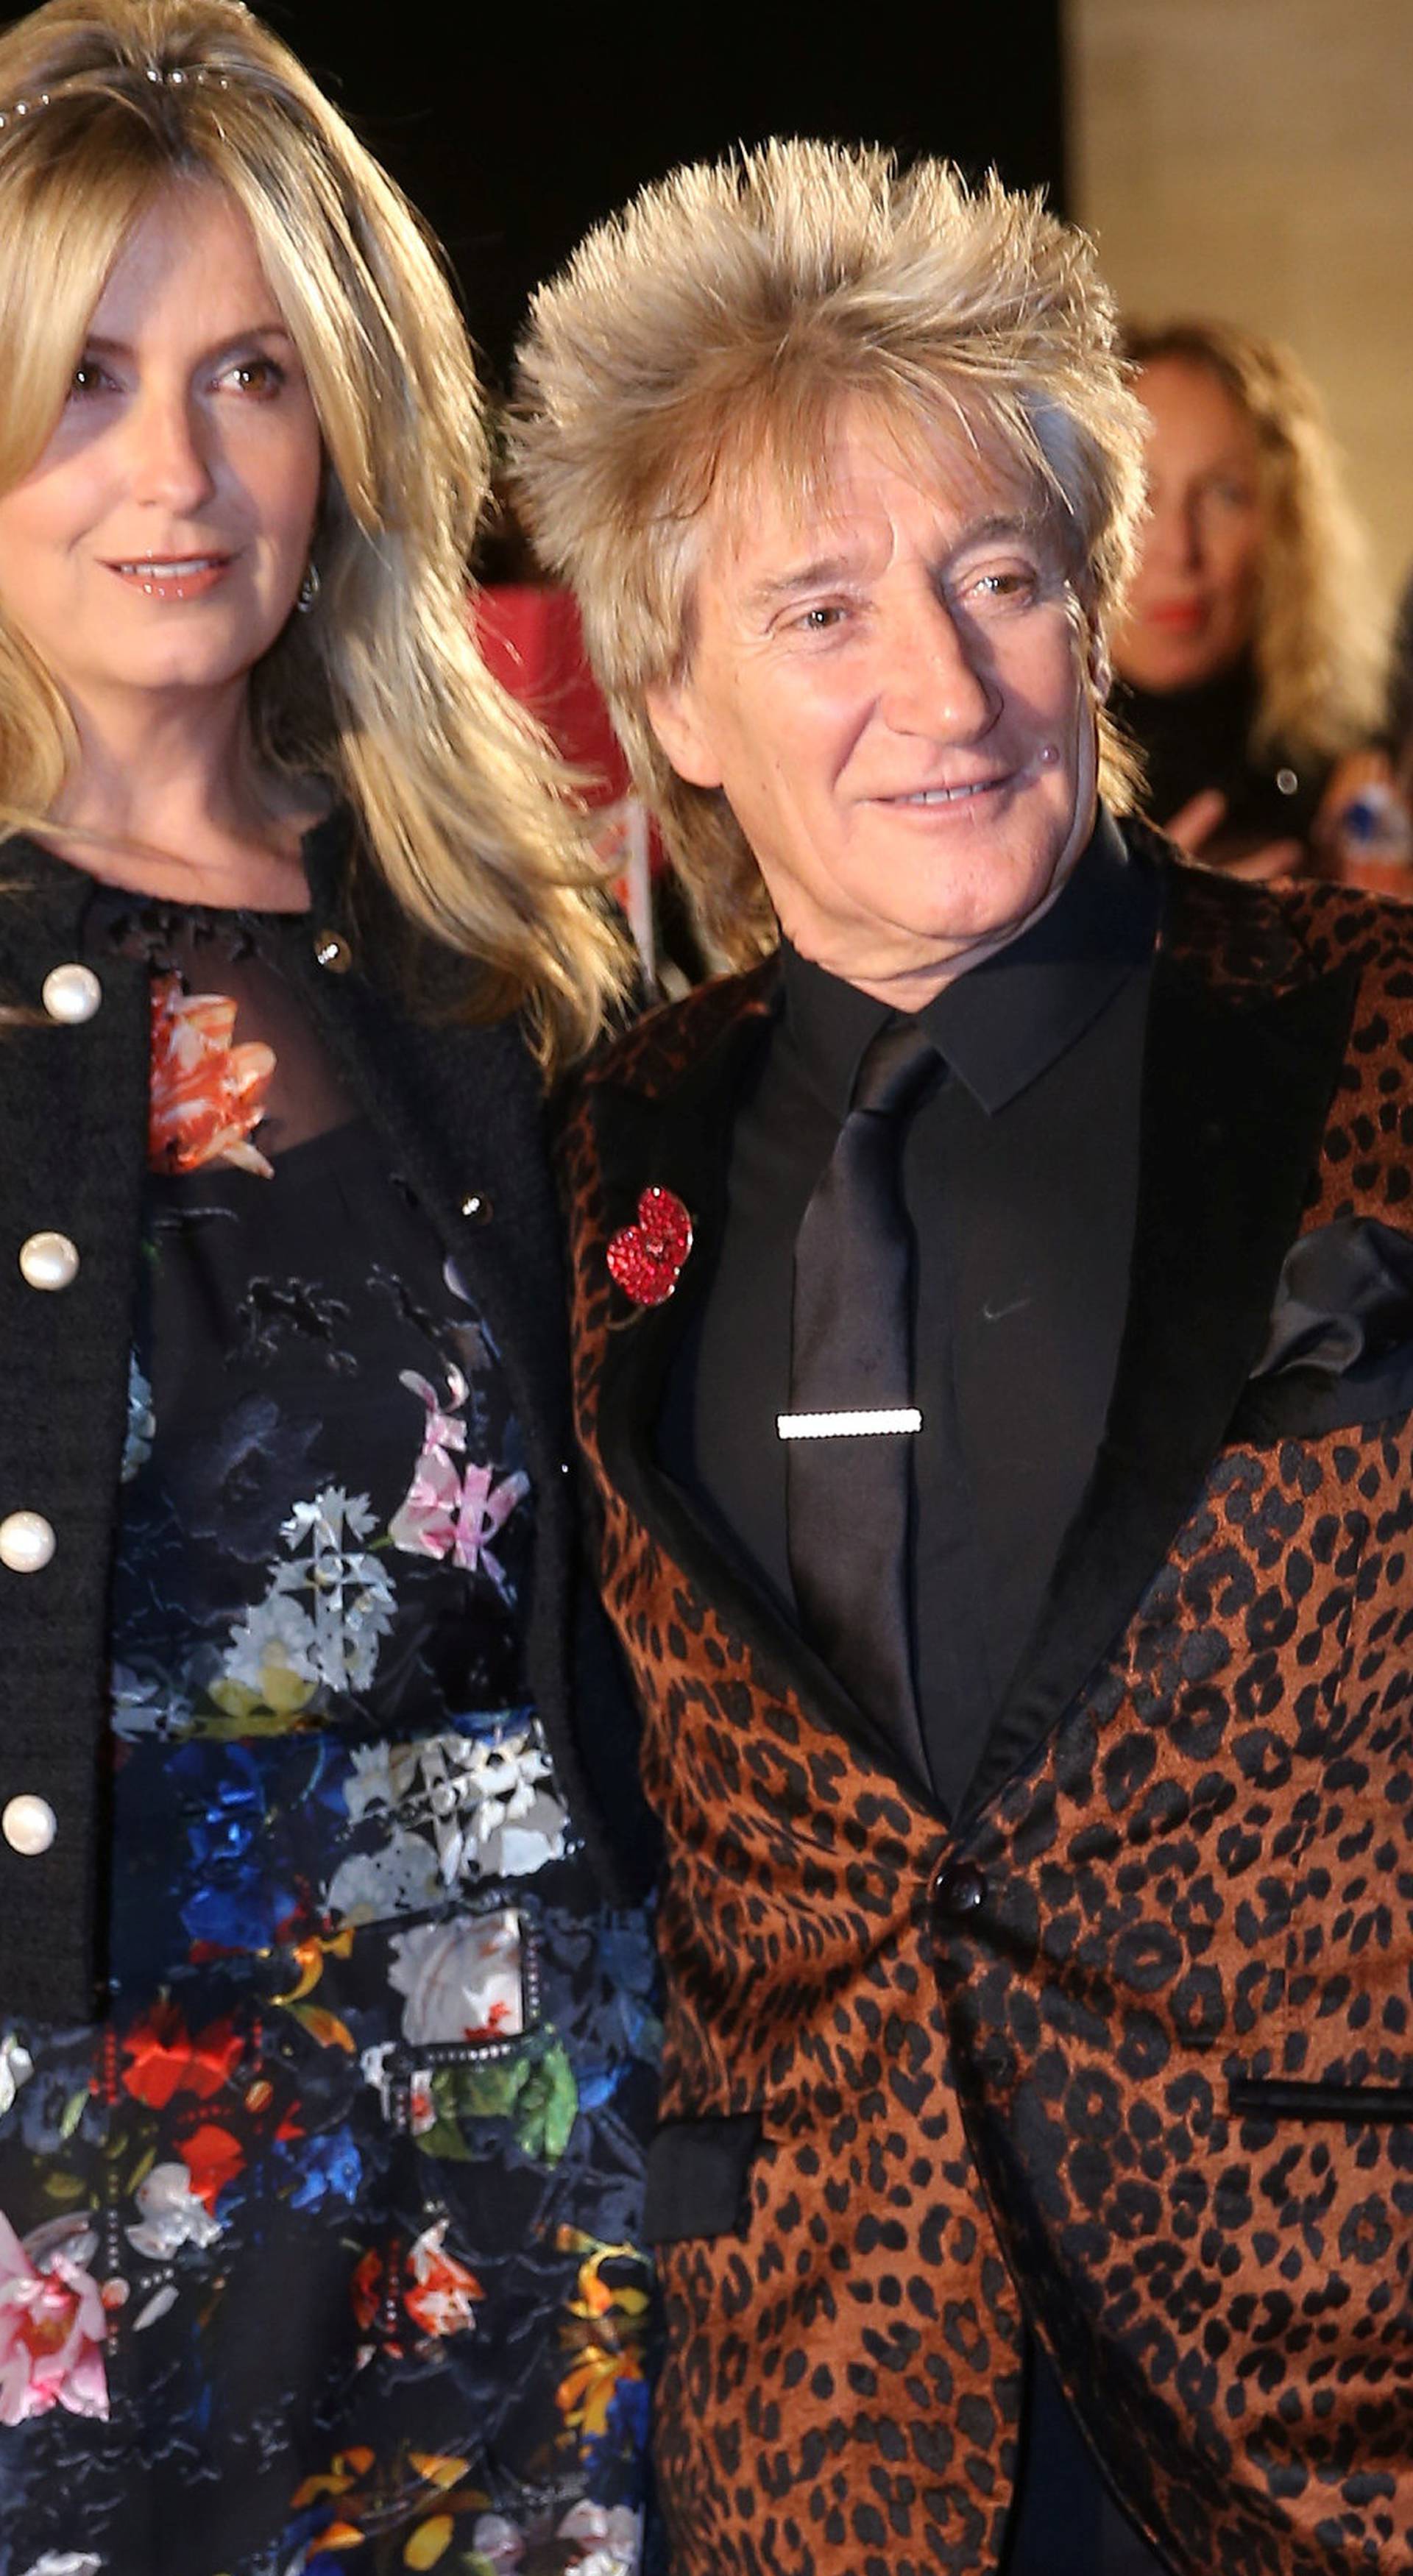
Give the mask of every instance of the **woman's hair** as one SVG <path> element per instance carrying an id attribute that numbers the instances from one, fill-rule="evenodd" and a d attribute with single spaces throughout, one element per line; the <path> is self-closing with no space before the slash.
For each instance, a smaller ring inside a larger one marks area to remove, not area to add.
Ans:
<path id="1" fill-rule="evenodd" d="M 1365 537 L 1344 489 L 1340 463 L 1319 394 L 1292 351 L 1232 324 L 1181 319 L 1158 326 L 1128 325 L 1124 349 L 1135 370 L 1169 360 L 1204 370 L 1222 386 L 1250 423 L 1256 438 L 1266 530 L 1259 566 L 1253 653 L 1259 699 L 1251 748 L 1338 755 L 1368 736 L 1379 721 L 1384 652 L 1381 625 L 1372 608 Z"/>
<path id="2" fill-rule="evenodd" d="M 547 1064 L 588 1044 L 620 977 L 618 942 L 597 899 L 554 752 L 487 673 L 469 630 L 466 566 L 488 475 L 480 399 L 465 332 L 436 251 L 405 199 L 289 51 L 235 0 L 53 0 L 0 36 L 0 331 L 6 391 L 0 405 L 0 490 L 18 481 L 39 459 L 61 410 L 103 282 L 131 229 L 158 192 L 176 183 L 214 183 L 242 210 L 310 383 L 327 459 L 314 551 L 320 590 L 311 614 L 293 617 L 250 676 L 256 755 L 281 775 L 325 777 L 351 807 L 370 858 L 416 923 L 477 961 L 473 1008 L 487 1019 L 523 1006 Z M 0 821 L 30 829 L 51 810 L 77 750 L 73 724 L 56 681 L 0 612 Z"/>
<path id="3" fill-rule="evenodd" d="M 657 745 L 643 707 L 645 689 L 685 675 L 692 650 L 692 589 L 708 502 L 724 486 L 745 514 L 763 473 L 790 495 L 822 487 L 842 406 L 859 403 L 925 461 L 943 444 L 971 443 L 982 467 L 1009 466 L 1036 487 L 1058 533 L 1098 666 L 1109 617 L 1128 571 L 1141 495 L 1141 416 L 1114 351 L 1114 317 L 1086 239 L 992 177 L 973 192 L 949 166 L 926 159 L 903 171 L 881 150 L 781 140 L 723 162 L 680 169 L 588 235 L 564 271 L 536 294 L 520 353 L 520 399 L 510 433 L 517 493 L 544 561 L 578 593 L 589 651 L 641 790 L 652 807 L 710 938 L 737 963 L 769 946 L 775 927 L 754 863 L 722 795 L 681 781 Z M 1127 802 L 1127 755 L 1101 715 L 1101 775 L 1113 802 Z"/>

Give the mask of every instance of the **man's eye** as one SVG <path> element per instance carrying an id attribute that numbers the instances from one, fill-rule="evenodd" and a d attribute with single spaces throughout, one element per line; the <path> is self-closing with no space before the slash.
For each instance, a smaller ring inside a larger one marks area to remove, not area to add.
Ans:
<path id="1" fill-rule="evenodd" d="M 816 604 L 804 610 L 797 623 L 805 631 L 811 633 L 824 633 L 842 622 L 845 612 L 838 604 Z"/>
<path id="2" fill-rule="evenodd" d="M 1010 598 L 1026 594 L 1035 588 L 1035 575 L 1028 570 L 990 571 L 979 576 L 972 587 L 984 597 Z"/>

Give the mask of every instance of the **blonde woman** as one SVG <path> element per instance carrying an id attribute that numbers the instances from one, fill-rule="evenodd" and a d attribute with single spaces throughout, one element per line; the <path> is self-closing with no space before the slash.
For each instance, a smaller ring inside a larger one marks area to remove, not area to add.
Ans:
<path id="1" fill-rule="evenodd" d="M 1116 711 L 1145 756 L 1150 813 L 1205 858 L 1259 874 L 1335 863 L 1337 818 L 1363 774 L 1351 765 L 1377 725 L 1381 637 L 1371 613 L 1363 545 L 1319 395 L 1290 349 L 1229 324 L 1203 320 L 1129 331 L 1126 345 L 1145 412 L 1148 500 L 1134 576 L 1115 636 Z"/>
<path id="2" fill-rule="evenodd" d="M 551 757 L 491 683 L 467 640 L 461 583 L 484 474 L 474 375 L 450 293 L 414 215 L 285 49 L 229 0 L 58 0 L 0 38 L 0 809 L 0 1103 L 7 1233 L 0 1341 L 0 2565 L 108 2576 L 255 2576 L 344 2564 L 638 2567 L 646 2292 L 633 2232 L 653 2033 L 647 1936 L 623 1900 L 637 1853 L 594 1825 L 584 1765 L 624 1825 L 606 1688 L 579 1690 L 580 1757 L 568 1737 L 576 1616 L 554 1224 L 538 1148 L 543 1077 L 584 1048 L 617 984 L 618 958 L 574 851 Z"/>

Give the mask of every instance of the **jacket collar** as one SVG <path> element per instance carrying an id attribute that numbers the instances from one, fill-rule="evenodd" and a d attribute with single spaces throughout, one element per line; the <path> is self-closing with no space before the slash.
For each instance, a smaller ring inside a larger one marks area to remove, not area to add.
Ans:
<path id="1" fill-rule="evenodd" d="M 1354 968 L 1316 969 L 1279 898 L 1176 866 L 1156 835 L 1126 824 L 1125 844 L 1160 877 L 1161 908 L 1144 1067 L 1138 1200 L 1129 1307 L 1108 1423 L 1097 1463 L 959 1821 L 964 1824 L 1042 1742 L 1121 1633 L 1193 1505 L 1262 1345 L 1282 1260 L 1298 1228 L 1345 1046 L 1358 982 Z M 598 1435 L 605 1470 L 632 1512 L 750 1643 L 771 1686 L 797 1691 L 825 1722 L 896 1772 L 900 1759 L 768 1603 L 656 1462 L 652 1433 L 670 1363 L 711 1276 L 723 1215 L 733 1103 L 756 1062 L 780 993 L 774 965 L 704 991 L 642 1027 L 593 1082 L 609 1230 L 633 1221 L 640 1191 L 654 1183 L 679 1197 L 692 1216 L 696 1241 L 674 1297 L 655 1309 L 636 1310 L 609 1334 L 600 1383 Z"/>

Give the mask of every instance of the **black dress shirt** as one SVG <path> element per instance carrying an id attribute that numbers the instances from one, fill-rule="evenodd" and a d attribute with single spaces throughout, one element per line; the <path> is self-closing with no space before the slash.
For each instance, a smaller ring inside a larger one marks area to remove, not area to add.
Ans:
<path id="1" fill-rule="evenodd" d="M 959 1805 L 1094 1461 L 1114 1374 L 1126 1302 L 1136 1196 L 1138 1092 L 1157 893 L 1105 820 L 1053 909 L 1006 948 L 957 979 L 918 1015 L 948 1068 L 907 1128 L 901 1183 L 915 1235 L 914 1395 L 924 1426 L 910 1444 L 914 1483 L 910 1564 L 918 1701 L 933 1790 L 951 1813 Z M 782 1005 L 733 1128 L 725 1226 L 709 1296 L 673 1372 L 659 1429 L 659 1456 L 789 1619 L 795 1617 L 786 1546 L 785 1459 L 775 1415 L 788 1407 L 793 1254 L 801 1218 L 846 1113 L 860 1058 L 889 1009 L 785 947 L 782 952 Z M 848 1510 L 848 1444 L 839 1444 L 840 1513 Z"/>
<path id="2" fill-rule="evenodd" d="M 1115 1372 L 1127 1301 L 1137 1191 L 1139 1092 L 1158 889 L 1105 817 L 1055 906 L 1027 932 L 953 982 L 919 1015 L 947 1068 L 906 1129 L 901 1186 L 915 1235 L 914 1392 L 924 1423 L 914 1440 L 910 1568 L 919 1713 L 933 1796 L 952 1814 L 960 1804 L 1095 1460 Z M 860 1059 L 889 1010 L 783 946 L 781 1006 L 739 1101 L 729 1152 L 726 1218 L 710 1289 L 672 1369 L 658 1426 L 658 1457 L 718 1538 L 792 1624 L 796 1614 L 787 1556 L 785 1459 L 775 1415 L 788 1408 L 794 1244 L 805 1209 L 847 1112 Z M 1109 2501 L 1043 2356 L 1032 2346 L 1019 2481 L 1006 2554 L 1007 2576 L 1161 2576 L 1155 2562 Z M 848 1511 L 848 1443 L 840 1443 L 841 1512 Z"/>

